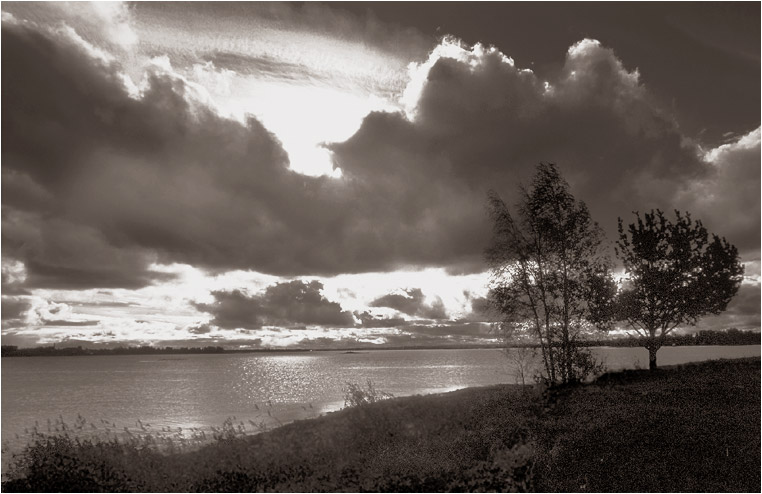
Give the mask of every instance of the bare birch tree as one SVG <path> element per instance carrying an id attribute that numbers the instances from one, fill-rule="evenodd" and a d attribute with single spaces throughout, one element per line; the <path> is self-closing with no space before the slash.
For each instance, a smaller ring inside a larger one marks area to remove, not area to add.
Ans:
<path id="1" fill-rule="evenodd" d="M 603 232 L 592 219 L 585 204 L 573 197 L 566 182 L 553 164 L 540 164 L 529 190 L 521 187 L 521 199 L 516 219 L 496 192 L 489 193 L 489 210 L 493 225 L 493 241 L 485 253 L 491 272 L 489 303 L 502 317 L 497 326 L 504 339 L 510 343 L 518 332 L 531 334 L 540 347 L 545 380 L 553 384 L 579 381 L 595 369 L 595 364 L 589 352 L 578 345 L 578 339 L 583 329 L 609 320 L 610 301 L 616 288 L 611 276 L 609 262 L 602 248 Z"/>

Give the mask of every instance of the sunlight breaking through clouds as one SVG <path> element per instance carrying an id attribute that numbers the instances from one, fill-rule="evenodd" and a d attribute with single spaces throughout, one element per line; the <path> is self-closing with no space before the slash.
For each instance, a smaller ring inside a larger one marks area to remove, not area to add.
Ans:
<path id="1" fill-rule="evenodd" d="M 685 209 L 739 246 L 748 271 L 732 319 L 742 325 L 759 281 L 759 128 L 729 131 L 714 147 L 687 133 L 651 93 L 649 75 L 619 55 L 618 48 L 592 39 L 575 40 L 557 51 L 554 69 L 514 62 L 511 46 L 494 46 L 486 39 L 469 45 L 454 34 L 435 37 L 323 5 L 253 4 L 223 6 L 151 4 L 5 4 L 3 10 L 4 69 L 22 79 L 4 78 L 4 117 L 11 122 L 3 149 L 3 305 L 3 333 L 51 342 L 55 335 L 96 342 L 208 340 L 214 338 L 272 345 L 333 341 L 396 344 L 414 335 L 430 342 L 456 337 L 484 338 L 488 317 L 475 310 L 488 293 L 482 251 L 490 232 L 483 205 L 487 188 L 503 190 L 512 201 L 535 162 L 555 160 L 611 239 L 617 216 L 653 207 Z M 282 317 L 282 307 L 264 306 L 261 328 L 215 326 L 209 309 L 228 294 L 240 292 L 248 302 L 265 304 L 275 285 L 315 282 L 316 310 L 337 310 L 299 321 Z"/>

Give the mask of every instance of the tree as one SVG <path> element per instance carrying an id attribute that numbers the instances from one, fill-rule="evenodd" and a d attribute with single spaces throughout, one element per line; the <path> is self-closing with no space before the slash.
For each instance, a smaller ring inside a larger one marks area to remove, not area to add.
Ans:
<path id="1" fill-rule="evenodd" d="M 503 318 L 496 326 L 506 341 L 515 340 L 516 335 L 530 333 L 540 346 L 545 379 L 551 384 L 575 382 L 583 378 L 596 367 L 590 354 L 576 344 L 580 332 L 594 323 L 607 321 L 608 302 L 616 289 L 602 247 L 603 232 L 592 220 L 584 203 L 576 200 L 570 192 L 569 187 L 553 164 L 539 164 L 530 190 L 520 187 L 521 198 L 516 221 L 497 193 L 489 192 L 488 206 L 493 225 L 493 240 L 485 255 L 491 271 L 489 305 Z"/>
<path id="2" fill-rule="evenodd" d="M 669 333 L 681 324 L 695 325 L 700 318 L 708 314 L 720 314 L 737 292 L 743 275 L 743 268 L 739 261 L 737 249 L 723 238 L 713 234 L 710 241 L 707 231 L 700 221 L 692 221 L 689 214 L 682 215 L 677 210 L 675 223 L 668 220 L 660 210 L 652 211 L 642 217 L 636 212 L 637 221 L 625 231 L 622 218 L 618 220 L 619 236 L 616 251 L 624 266 L 626 273 L 623 288 L 617 296 L 617 309 L 618 319 L 625 321 L 643 338 L 643 344 L 649 352 L 649 369 L 657 368 L 656 354 Z"/>

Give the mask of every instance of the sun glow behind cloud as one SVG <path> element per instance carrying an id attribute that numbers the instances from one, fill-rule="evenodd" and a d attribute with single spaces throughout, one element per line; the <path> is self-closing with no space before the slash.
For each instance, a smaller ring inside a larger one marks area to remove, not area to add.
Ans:
<path id="1" fill-rule="evenodd" d="M 497 55 L 501 62 L 513 67 L 515 65 L 514 60 L 501 52 L 495 46 L 486 46 L 480 43 L 470 46 L 454 36 L 445 36 L 432 50 L 424 62 L 411 62 L 408 66 L 408 81 L 400 98 L 400 102 L 408 118 L 412 120 L 416 117 L 416 109 L 429 76 L 429 72 L 440 59 L 451 59 L 467 64 L 473 72 L 483 62 L 485 55 L 492 54 Z M 530 74 L 531 70 L 525 69 Z"/>
<path id="2" fill-rule="evenodd" d="M 399 108 L 397 99 L 406 82 L 405 66 L 408 61 L 362 43 L 345 38 L 341 32 L 331 33 L 315 29 L 303 31 L 281 19 L 227 16 L 215 17 L 214 22 L 202 22 L 191 16 L 185 25 L 179 25 L 173 17 L 137 15 L 136 28 L 148 51 L 166 53 L 174 61 L 186 62 L 188 66 L 179 68 L 186 78 L 205 86 L 221 114 L 243 121 L 248 113 L 256 116 L 282 143 L 289 156 L 291 169 L 305 174 L 341 176 L 341 172 L 334 169 L 329 150 L 322 143 L 345 141 L 358 129 L 363 118 L 373 110 L 395 111 Z"/>
<path id="3" fill-rule="evenodd" d="M 223 113 L 242 121 L 247 114 L 253 114 L 280 140 L 289 157 L 291 169 L 307 175 L 325 175 L 340 176 L 340 171 L 334 169 L 330 151 L 323 147 L 323 143 L 344 141 L 358 129 L 364 117 L 371 111 L 393 111 L 397 108 L 390 102 L 374 95 L 306 84 L 290 84 L 279 81 L 271 81 L 235 76 L 229 94 L 212 94 Z"/>
<path id="4" fill-rule="evenodd" d="M 194 65 L 188 69 L 175 68 L 166 55 L 149 59 L 145 70 L 182 80 L 190 97 L 206 107 L 211 107 L 222 116 L 244 122 L 251 116 L 256 117 L 281 143 L 288 155 L 290 169 L 309 176 L 329 175 L 337 178 L 341 176 L 341 171 L 334 168 L 331 153 L 323 144 L 344 141 L 357 131 L 364 117 L 371 111 L 396 111 L 397 107 L 393 103 L 378 96 L 361 92 L 352 92 L 326 86 L 262 79 L 252 76 L 241 75 L 226 69 L 217 69 L 212 62 Z M 139 83 L 135 83 L 130 76 L 125 74 L 125 86 L 131 94 L 137 96 L 148 84 L 145 73 Z"/>
<path id="5" fill-rule="evenodd" d="M 305 6 L 303 11 L 294 11 L 292 6 L 245 4 L 206 11 L 209 7 L 201 4 L 184 8 L 169 4 L 133 5 L 118 2 L 63 3 L 14 5 L 4 8 L 4 20 L 17 22 L 17 18 L 54 29 L 74 39 L 94 57 L 106 62 L 116 61 L 123 69 L 126 86 L 135 95 L 147 71 L 160 69 L 181 79 L 209 100 L 204 103 L 217 109 L 220 114 L 242 121 L 250 114 L 256 116 L 283 144 L 293 170 L 309 175 L 341 176 L 340 170 L 334 170 L 330 154 L 322 143 L 344 141 L 357 130 L 364 116 L 375 110 L 394 111 L 400 108 L 397 101 L 407 81 L 406 66 L 409 60 L 363 42 L 353 31 L 353 22 L 325 14 L 320 6 Z M 259 15 L 239 15 L 237 8 L 243 9 Z M 322 24 L 311 26 L 311 17 L 322 19 Z"/>

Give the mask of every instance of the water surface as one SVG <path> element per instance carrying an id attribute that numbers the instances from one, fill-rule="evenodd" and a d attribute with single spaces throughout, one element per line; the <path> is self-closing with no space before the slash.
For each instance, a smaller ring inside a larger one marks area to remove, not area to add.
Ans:
<path id="1" fill-rule="evenodd" d="M 399 396 L 449 391 L 465 387 L 517 382 L 515 361 L 496 349 L 471 349 L 467 350 L 377 350 L 358 353 L 320 352 L 193 355 L 146 355 L 2 358 L 2 441 L 11 448 L 24 442 L 24 432 L 36 424 L 40 432 L 47 432 L 48 419 L 55 425 L 56 418 L 72 425 L 80 414 L 96 427 L 102 427 L 101 419 L 106 419 L 118 429 L 139 427 L 138 420 L 157 431 L 166 428 L 185 431 L 219 425 L 227 418 L 233 416 L 246 423 L 264 423 L 269 427 L 298 419 L 309 418 L 342 407 L 346 383 L 364 384 L 370 378 L 378 389 Z M 717 358 L 731 358 L 760 355 L 760 346 L 664 347 L 658 353 L 660 366 Z M 593 348 L 596 356 L 612 370 L 624 368 L 648 368 L 648 357 L 645 348 Z"/>

